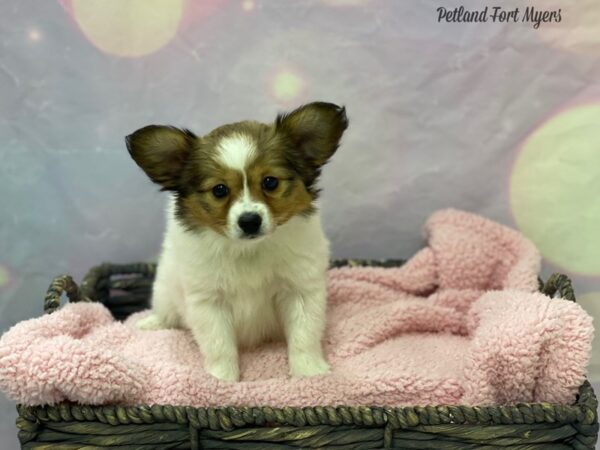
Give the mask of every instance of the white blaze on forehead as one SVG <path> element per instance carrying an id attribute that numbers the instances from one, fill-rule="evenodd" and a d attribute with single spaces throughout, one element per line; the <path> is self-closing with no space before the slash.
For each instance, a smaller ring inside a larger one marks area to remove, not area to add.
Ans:
<path id="1" fill-rule="evenodd" d="M 230 168 L 238 170 L 243 172 L 249 161 L 250 161 L 256 156 L 256 144 L 252 138 L 244 134 L 233 134 L 222 139 L 218 145 L 218 157 L 221 163 Z"/>
<path id="2" fill-rule="evenodd" d="M 240 133 L 223 138 L 218 145 L 218 160 L 224 165 L 231 169 L 240 171 L 243 176 L 243 186 L 241 194 L 230 207 L 228 214 L 228 221 L 227 234 L 233 238 L 239 238 L 243 234 L 238 222 L 241 215 L 248 213 L 254 213 L 260 215 L 262 222 L 261 229 L 262 233 L 268 233 L 272 231 L 273 223 L 267 206 L 262 201 L 257 201 L 251 197 L 247 177 L 245 170 L 248 165 L 256 156 L 257 150 L 255 141 L 250 137 Z"/>

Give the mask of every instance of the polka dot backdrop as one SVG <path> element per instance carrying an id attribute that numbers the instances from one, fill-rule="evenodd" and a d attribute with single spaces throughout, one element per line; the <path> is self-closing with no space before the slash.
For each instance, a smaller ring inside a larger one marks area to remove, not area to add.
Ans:
<path id="1" fill-rule="evenodd" d="M 571 275 L 583 306 L 600 318 L 600 99 L 600 6 L 592 0 L 576 2 L 506 0 L 504 9 L 533 7 L 543 10 L 561 9 L 561 23 L 542 23 L 537 30 L 530 23 L 494 24 L 438 23 L 435 1 L 331 0 L 283 2 L 258 0 L 71 0 L 41 2 L 25 0 L 0 4 L 0 96 L 2 100 L 0 163 L 0 331 L 40 313 L 44 292 L 54 275 L 70 272 L 78 281 L 91 266 L 105 261 L 126 262 L 157 259 L 163 228 L 164 194 L 151 184 L 126 154 L 123 137 L 143 125 L 158 123 L 187 127 L 201 134 L 221 124 L 246 119 L 272 121 L 277 113 L 315 99 L 345 104 L 351 123 L 340 149 L 323 173 L 321 204 L 324 224 L 335 257 L 408 257 L 422 246 L 421 225 L 437 208 L 456 207 L 476 212 L 521 230 L 539 247 L 544 257 L 543 277 L 560 270 Z M 12 436 L 14 406 L 0 398 L 0 436 Z M 600 354 L 593 354 L 590 379 L 600 382 Z M 461 4 L 468 9 L 481 8 L 481 2 L 466 0 Z"/>

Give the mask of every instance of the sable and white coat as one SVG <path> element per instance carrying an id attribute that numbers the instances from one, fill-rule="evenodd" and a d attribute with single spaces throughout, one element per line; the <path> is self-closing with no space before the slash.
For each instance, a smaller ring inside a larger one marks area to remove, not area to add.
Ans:
<path id="1" fill-rule="evenodd" d="M 245 122 L 223 126 L 200 138 L 186 130 L 157 126 L 143 128 L 127 138 L 128 148 L 133 158 L 153 181 L 172 193 L 167 210 L 167 225 L 153 289 L 152 314 L 138 323 L 140 329 L 183 327 L 191 330 L 202 351 L 206 370 L 219 379 L 239 380 L 238 352 L 240 348 L 251 347 L 270 340 L 287 339 L 290 372 L 294 376 L 309 376 L 327 372 L 329 368 L 322 354 L 321 341 L 325 325 L 326 295 L 326 274 L 329 258 L 329 244 L 322 230 L 320 217 L 315 204 L 318 192 L 315 185 L 322 167 L 335 151 L 347 123 L 344 109 L 328 103 L 313 103 L 281 116 L 271 125 Z"/>

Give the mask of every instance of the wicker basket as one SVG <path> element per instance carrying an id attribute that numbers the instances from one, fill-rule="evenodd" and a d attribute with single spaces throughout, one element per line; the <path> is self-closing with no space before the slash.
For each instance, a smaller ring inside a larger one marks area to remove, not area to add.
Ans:
<path id="1" fill-rule="evenodd" d="M 522 403 L 509 406 L 471 407 L 465 406 L 361 407 L 330 406 L 299 408 L 242 407 L 200 408 L 167 405 L 139 406 L 90 406 L 63 403 L 55 406 L 26 407 L 19 405 L 17 422 L 22 449 L 94 449 L 99 448 L 134 449 L 280 449 L 287 448 L 376 449 L 380 448 L 465 450 L 472 449 L 564 450 L 569 449 L 590 450 L 594 448 L 598 435 L 597 400 L 590 384 L 586 381 L 580 388 L 576 403 L 572 405 Z M 44 310 L 51 313 L 59 307 L 62 294 L 66 293 L 70 301 L 86 301 L 90 299 L 104 303 L 118 320 L 147 307 L 155 270 L 154 264 L 113 265 L 105 264 L 91 269 L 79 288 L 69 276 L 57 277 L 51 285 L 45 298 Z M 540 282 L 541 291 L 552 297 L 556 294 L 574 301 L 571 283 L 567 276 L 554 274 L 545 284 Z M 400 265 L 401 261 L 371 261 L 345 260 L 335 261 L 332 265 Z"/>

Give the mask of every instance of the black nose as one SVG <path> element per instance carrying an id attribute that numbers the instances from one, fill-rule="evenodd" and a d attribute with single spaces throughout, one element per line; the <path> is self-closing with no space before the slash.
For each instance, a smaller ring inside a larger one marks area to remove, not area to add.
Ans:
<path id="1" fill-rule="evenodd" d="M 262 222 L 261 215 L 254 213 L 244 213 L 239 217 L 238 222 L 239 226 L 246 235 L 256 235 L 260 228 Z"/>

